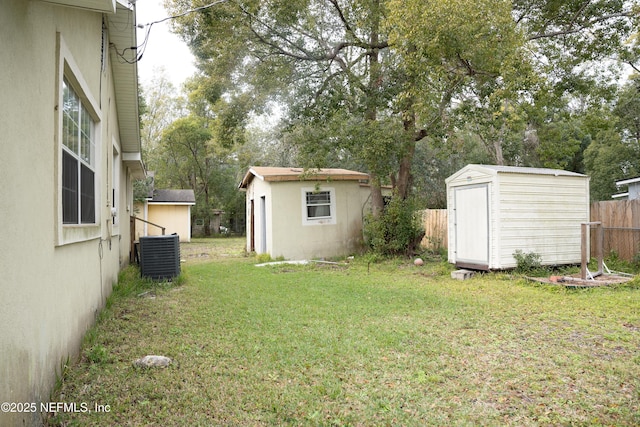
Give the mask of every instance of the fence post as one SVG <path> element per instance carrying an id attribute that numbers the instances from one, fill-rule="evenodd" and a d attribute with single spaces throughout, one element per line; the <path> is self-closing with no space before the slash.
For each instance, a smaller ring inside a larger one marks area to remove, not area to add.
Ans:
<path id="1" fill-rule="evenodd" d="M 601 222 L 598 222 L 596 226 L 596 255 L 598 262 L 598 272 L 603 273 L 604 271 L 603 267 L 604 263 L 603 259 L 604 255 L 604 228 Z"/>
<path id="2" fill-rule="evenodd" d="M 586 281 L 588 270 L 588 263 L 590 259 L 590 255 L 589 244 L 591 240 L 590 237 L 590 232 L 591 226 L 596 226 L 596 255 L 598 266 L 598 271 L 593 274 L 589 273 L 591 279 L 597 276 L 602 275 L 604 271 L 603 268 L 604 263 L 603 260 L 603 254 L 604 230 L 601 222 L 589 222 L 581 224 L 581 279 Z"/>

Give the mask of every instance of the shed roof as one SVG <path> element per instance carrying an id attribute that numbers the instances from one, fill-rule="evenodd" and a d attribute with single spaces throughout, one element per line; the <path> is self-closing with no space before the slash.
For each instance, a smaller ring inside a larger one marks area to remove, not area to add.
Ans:
<path id="1" fill-rule="evenodd" d="M 487 174 L 494 175 L 507 173 L 516 174 L 543 175 L 580 177 L 587 178 L 589 177 L 583 174 L 559 169 L 524 167 L 497 165 L 469 164 L 468 165 L 456 172 L 445 180 L 447 182 L 451 181 L 467 171 L 468 170 L 474 170 L 483 172 Z"/>
<path id="2" fill-rule="evenodd" d="M 500 165 L 468 165 L 471 166 L 475 166 L 492 170 L 498 173 L 508 173 L 531 174 L 543 175 L 566 176 L 587 176 L 582 174 L 574 172 L 558 169 L 543 168 L 525 167 L 506 166 Z"/>
<path id="3" fill-rule="evenodd" d="M 178 204 L 188 204 L 195 205 L 195 197 L 193 189 L 164 189 L 160 190 L 153 190 L 153 198 L 148 202 L 151 203 Z"/>
<path id="4" fill-rule="evenodd" d="M 367 181 L 370 175 L 360 172 L 343 169 L 326 168 L 316 169 L 309 169 L 289 167 L 251 167 L 246 174 L 239 185 L 241 189 L 246 188 L 254 178 L 258 178 L 264 181 L 272 182 L 291 181 L 313 181 L 322 180 L 345 181 Z"/>

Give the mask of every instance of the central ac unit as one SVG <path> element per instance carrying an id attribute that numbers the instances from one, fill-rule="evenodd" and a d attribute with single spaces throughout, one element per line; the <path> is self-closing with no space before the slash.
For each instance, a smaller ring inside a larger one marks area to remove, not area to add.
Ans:
<path id="1" fill-rule="evenodd" d="M 175 234 L 163 236 L 146 236 L 140 238 L 140 267 L 142 276 L 154 279 L 169 279 L 176 277 L 180 274 L 180 255 L 179 236 Z"/>

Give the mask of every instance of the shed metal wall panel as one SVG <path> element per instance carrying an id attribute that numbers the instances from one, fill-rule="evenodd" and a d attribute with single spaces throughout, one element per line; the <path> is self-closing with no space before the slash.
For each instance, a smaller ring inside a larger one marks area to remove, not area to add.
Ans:
<path id="1" fill-rule="evenodd" d="M 526 253 L 533 252 L 541 255 L 543 264 L 550 265 L 579 263 L 581 258 L 580 246 L 581 242 L 580 223 L 589 221 L 589 192 L 587 176 L 559 170 L 478 165 L 468 165 L 446 180 L 450 222 L 449 227 L 449 262 L 464 266 L 466 260 L 462 256 L 468 249 L 458 246 L 466 240 L 458 236 L 452 215 L 461 215 L 456 209 L 455 195 L 460 189 L 484 183 L 488 184 L 490 205 L 488 223 L 488 244 L 490 257 L 488 269 L 501 269 L 515 267 L 514 251 L 520 250 Z"/>

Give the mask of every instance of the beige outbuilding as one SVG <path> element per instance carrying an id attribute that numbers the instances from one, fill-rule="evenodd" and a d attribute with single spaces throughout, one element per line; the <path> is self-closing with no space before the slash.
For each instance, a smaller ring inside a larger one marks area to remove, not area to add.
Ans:
<path id="1" fill-rule="evenodd" d="M 267 253 L 274 258 L 281 257 L 292 260 L 338 257 L 357 251 L 363 246 L 363 221 L 370 192 L 368 174 L 344 169 L 319 169 L 305 170 L 301 168 L 277 167 L 251 167 L 238 187 L 246 193 L 247 250 L 258 254 Z"/>
<path id="2" fill-rule="evenodd" d="M 154 189 L 151 197 L 141 203 L 137 203 L 137 210 L 136 215 L 147 222 L 136 221 L 136 241 L 142 236 L 151 236 L 177 234 L 180 242 L 191 242 L 191 208 L 196 203 L 194 191 L 191 189 Z"/>

